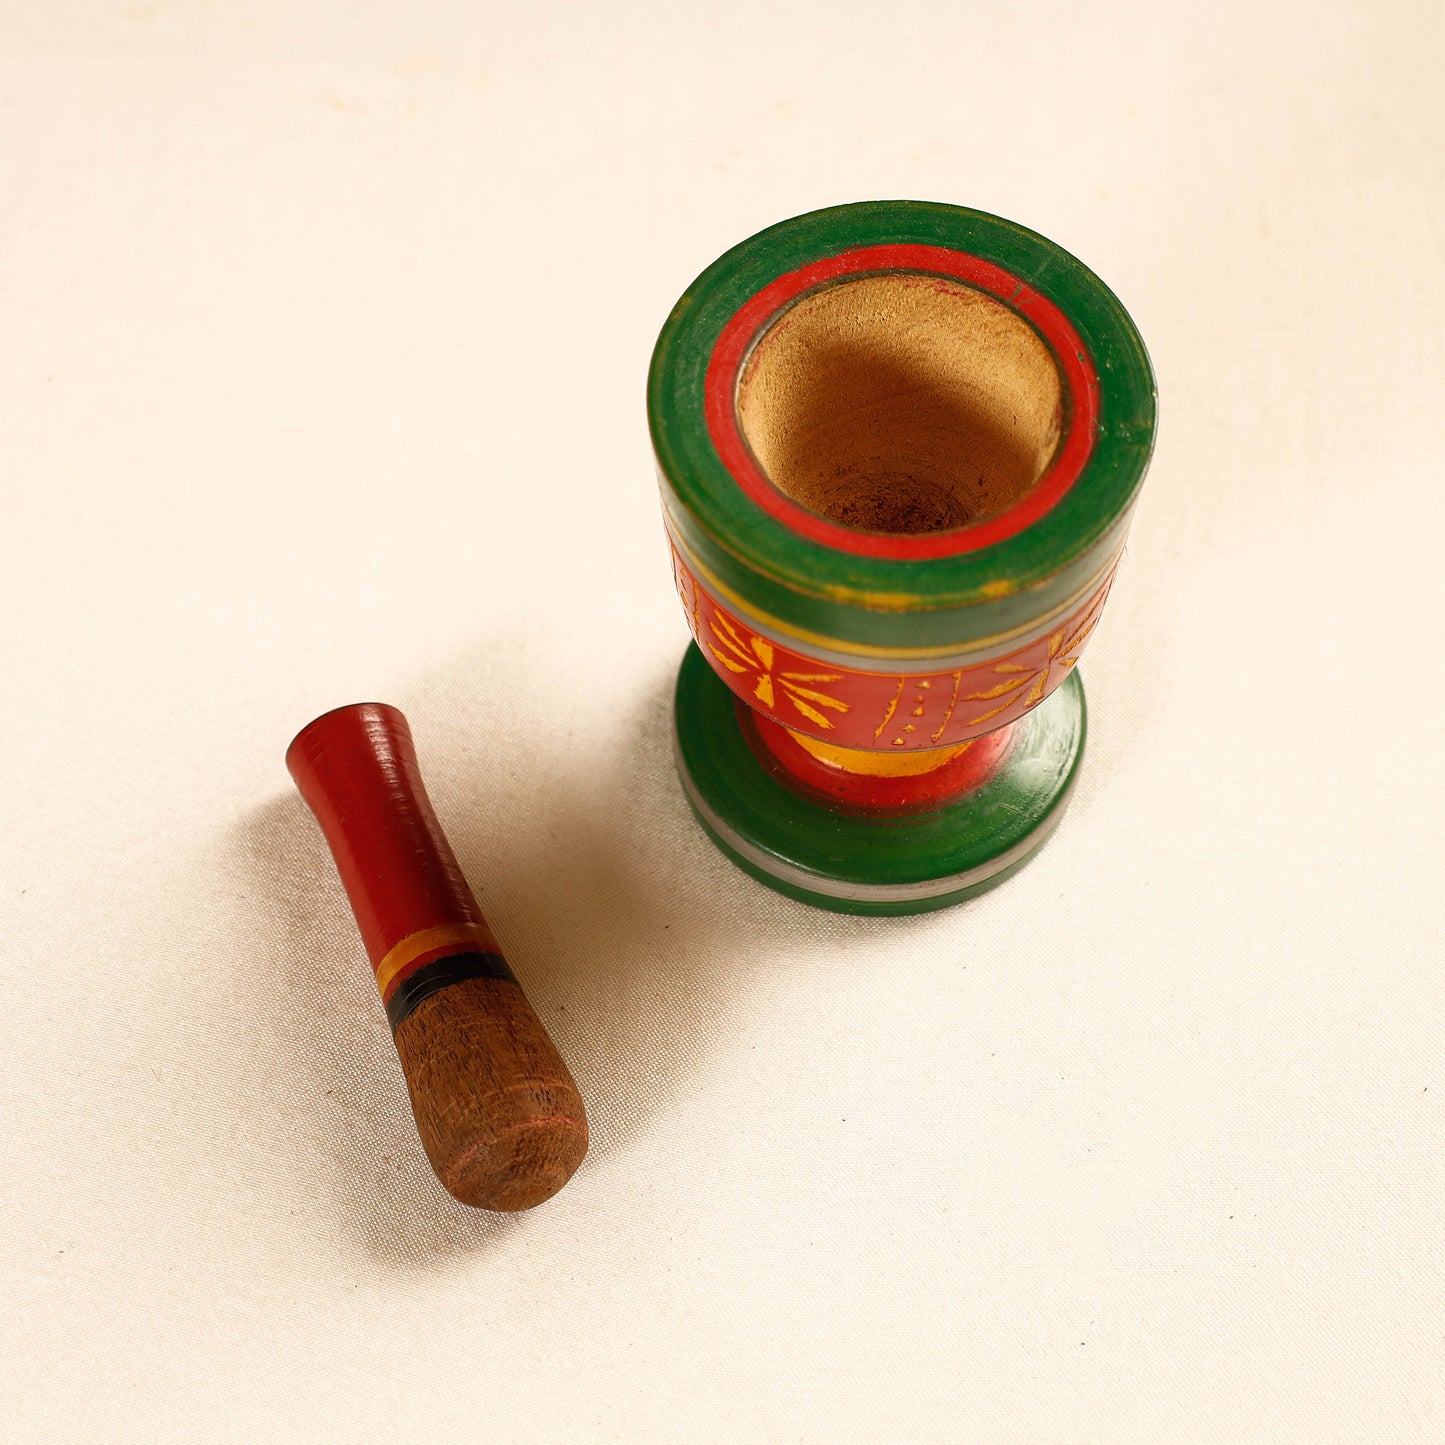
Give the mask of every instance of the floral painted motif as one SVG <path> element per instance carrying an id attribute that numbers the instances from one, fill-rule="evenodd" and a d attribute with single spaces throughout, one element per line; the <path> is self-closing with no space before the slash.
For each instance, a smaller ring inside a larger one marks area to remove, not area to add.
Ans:
<path id="1" fill-rule="evenodd" d="M 756 681 L 752 696 L 769 710 L 776 710 L 778 692 L 805 719 L 824 730 L 833 730 L 834 724 L 818 707 L 841 713 L 850 711 L 849 705 L 811 685 L 835 683 L 842 680 L 843 674 L 775 670 L 776 650 L 773 644 L 752 633 L 742 633 L 738 625 L 719 609 L 715 609 L 707 626 L 712 638 L 706 645 L 715 662 L 732 674 Z"/>
<path id="2" fill-rule="evenodd" d="M 1046 698 L 1075 665 L 1100 616 L 1113 576 L 1113 567 L 1083 605 L 1055 630 L 1013 651 L 960 670 L 939 673 L 889 674 L 839 667 L 759 635 L 716 602 L 673 547 L 674 575 L 697 643 L 713 667 L 732 690 L 760 712 L 797 731 L 840 746 L 868 749 L 924 749 L 950 746 L 1009 725 Z"/>

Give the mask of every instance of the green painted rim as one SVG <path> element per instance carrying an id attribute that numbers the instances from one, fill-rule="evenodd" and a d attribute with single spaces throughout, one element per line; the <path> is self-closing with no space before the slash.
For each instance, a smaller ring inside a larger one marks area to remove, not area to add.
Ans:
<path id="1" fill-rule="evenodd" d="M 669 518 L 686 548 L 724 585 L 762 614 L 798 630 L 874 647 L 941 647 L 992 636 L 1026 624 L 1087 584 L 1119 548 L 1152 451 L 1156 418 L 1155 380 L 1142 340 L 1122 304 L 1097 276 L 1069 253 L 1033 231 L 984 212 L 929 202 L 887 201 L 840 206 L 789 219 L 740 243 L 703 272 L 677 304 L 658 338 L 649 375 L 648 415 Z M 845 251 L 891 244 L 939 246 L 969 253 L 1014 274 L 1058 308 L 1081 336 L 1098 377 L 1098 420 L 1092 454 L 1069 491 L 1043 517 L 1004 541 L 959 555 L 907 560 L 858 555 L 802 537 L 748 498 L 730 475 L 710 436 L 705 413 L 705 377 L 718 337 L 739 308 L 778 277 Z"/>
<path id="2" fill-rule="evenodd" d="M 679 772 L 691 805 L 711 837 L 734 862 L 773 890 L 832 911 L 873 914 L 905 914 L 939 909 L 987 890 L 1023 866 L 1058 824 L 1069 799 L 1085 746 L 1087 725 L 1083 686 L 1075 672 L 1046 700 L 1017 724 L 1010 752 L 997 775 L 964 799 L 938 811 L 906 818 L 878 819 L 838 813 L 801 798 L 776 781 L 755 756 L 738 725 L 734 697 L 693 645 L 689 647 L 679 671 L 675 700 L 676 747 Z"/>

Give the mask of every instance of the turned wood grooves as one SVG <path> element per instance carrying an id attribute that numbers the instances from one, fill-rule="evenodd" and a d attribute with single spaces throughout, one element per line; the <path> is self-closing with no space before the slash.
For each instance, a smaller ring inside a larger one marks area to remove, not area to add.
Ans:
<path id="1" fill-rule="evenodd" d="M 425 792 L 406 719 L 384 704 L 359 704 L 324 714 L 300 733 L 286 753 L 288 767 L 327 839 L 358 922 L 387 1009 L 423 1148 L 440 1181 L 460 1202 L 505 1212 L 532 1207 L 555 1194 L 580 1164 L 588 1143 L 585 1109 L 569 1071 L 508 967 L 444 836 Z"/>

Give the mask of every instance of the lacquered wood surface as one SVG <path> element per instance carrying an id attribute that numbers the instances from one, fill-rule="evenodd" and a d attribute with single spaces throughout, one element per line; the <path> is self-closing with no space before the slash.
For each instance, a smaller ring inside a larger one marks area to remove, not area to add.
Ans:
<path id="1" fill-rule="evenodd" d="M 307 726 L 288 748 L 287 763 L 330 846 L 377 976 L 423 1146 L 439 1179 L 462 1203 L 506 1212 L 529 1207 L 555 1194 L 579 1164 L 588 1146 L 585 1108 L 568 1070 L 507 965 L 436 818 L 422 780 L 409 728 L 398 709 L 369 702 L 331 711 Z"/>
<path id="2" fill-rule="evenodd" d="M 1026 626 L 1082 590 L 1118 550 L 1152 450 L 1155 419 L 1154 373 L 1130 316 L 1099 277 L 1059 245 L 1013 222 L 964 207 L 912 201 L 854 203 L 794 217 L 741 242 L 699 276 L 674 309 L 657 342 L 649 380 L 649 414 L 669 527 L 685 549 L 726 591 L 792 633 L 820 638 L 843 649 L 961 648 Z M 850 529 L 800 506 L 767 481 L 740 435 L 736 414 L 738 376 L 757 339 L 809 288 L 902 269 L 976 286 L 1034 327 L 1053 350 L 1064 386 L 1061 440 L 1050 467 L 1014 507 L 977 525 L 917 535 Z"/>
<path id="3" fill-rule="evenodd" d="M 905 914 L 944 908 L 992 887 L 1025 863 L 1058 825 L 1067 804 L 1085 747 L 1086 719 L 1082 686 L 1076 674 L 1014 727 L 1001 765 L 979 786 L 957 801 L 915 814 L 857 816 L 800 795 L 759 758 L 738 723 L 732 696 L 694 647 L 689 647 L 680 670 L 675 697 L 677 763 L 688 800 L 709 834 L 738 865 L 776 891 L 829 910 L 868 914 Z"/>

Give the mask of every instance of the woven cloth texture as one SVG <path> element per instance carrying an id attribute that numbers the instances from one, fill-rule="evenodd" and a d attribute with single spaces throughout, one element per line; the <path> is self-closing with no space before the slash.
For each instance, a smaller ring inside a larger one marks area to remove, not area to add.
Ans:
<path id="1" fill-rule="evenodd" d="M 58 3 L 0 8 L 0 407 L 3 448 L 0 910 L 7 955 L 0 1033 L 0 1432 L 7 1441 L 766 1442 L 1425 1445 L 1445 1439 L 1445 1001 L 1442 926 L 1442 245 L 1440 13 L 1407 3 L 910 5 L 405 4 Z M 821 205 L 894 195 L 953 201 L 1021 220 L 1081 257 L 1122 296 L 1154 355 L 1162 398 L 1160 443 L 1117 586 L 1082 666 L 1091 708 L 1090 750 L 1070 816 L 1036 861 L 999 891 L 953 912 L 896 921 L 832 917 L 772 895 L 727 864 L 692 821 L 671 770 L 668 695 L 687 632 L 671 585 L 643 413 L 649 347 L 676 297 L 708 262 L 763 225 Z M 422 1159 L 383 1015 L 332 864 L 281 763 L 291 735 L 323 709 L 371 698 L 408 714 L 436 806 L 496 932 L 591 1106 L 592 1154 L 556 1200 L 518 1218 L 469 1213 L 443 1193 Z"/>

